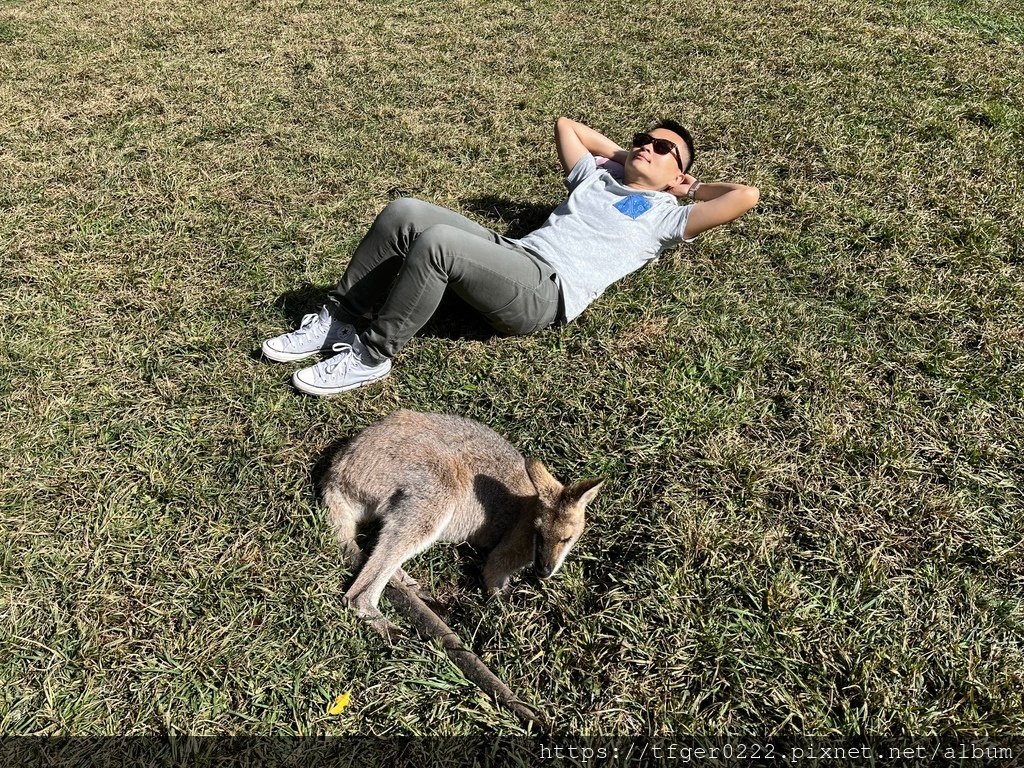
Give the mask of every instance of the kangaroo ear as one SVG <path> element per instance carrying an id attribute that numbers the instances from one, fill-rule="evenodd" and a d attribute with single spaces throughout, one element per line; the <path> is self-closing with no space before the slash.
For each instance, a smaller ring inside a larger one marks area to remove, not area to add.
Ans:
<path id="1" fill-rule="evenodd" d="M 575 501 L 582 506 L 589 504 L 596 496 L 598 491 L 604 482 L 604 478 L 593 478 L 580 481 L 565 489 L 563 493 L 564 497 L 571 501 Z"/>
<path id="2" fill-rule="evenodd" d="M 562 484 L 552 475 L 541 461 L 530 457 L 526 462 L 526 470 L 537 491 L 539 496 L 550 504 L 556 499 L 563 489 Z"/>

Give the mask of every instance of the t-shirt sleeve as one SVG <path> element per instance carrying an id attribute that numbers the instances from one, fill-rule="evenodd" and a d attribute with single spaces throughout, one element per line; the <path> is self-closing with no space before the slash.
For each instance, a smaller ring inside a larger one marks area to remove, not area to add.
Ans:
<path id="1" fill-rule="evenodd" d="M 696 236 L 687 239 L 684 236 L 686 226 L 690 212 L 693 208 L 693 204 L 687 204 L 670 209 L 666 214 L 664 221 L 664 246 L 669 246 L 681 242 L 691 243 L 696 240 Z"/>
<path id="2" fill-rule="evenodd" d="M 597 172 L 598 170 L 594 156 L 589 153 L 585 153 L 577 162 L 567 175 L 565 180 L 565 184 L 569 191 L 571 192 L 583 181 L 589 176 Z"/>

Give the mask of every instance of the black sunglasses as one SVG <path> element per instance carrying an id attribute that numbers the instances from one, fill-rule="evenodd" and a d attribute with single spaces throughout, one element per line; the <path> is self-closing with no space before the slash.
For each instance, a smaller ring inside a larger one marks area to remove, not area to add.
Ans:
<path id="1" fill-rule="evenodd" d="M 683 170 L 683 163 L 676 144 L 668 140 L 651 136 L 649 133 L 641 132 L 635 134 L 632 141 L 632 147 L 637 148 L 650 144 L 656 154 L 663 155 L 673 152 L 679 166 L 680 170 Z"/>

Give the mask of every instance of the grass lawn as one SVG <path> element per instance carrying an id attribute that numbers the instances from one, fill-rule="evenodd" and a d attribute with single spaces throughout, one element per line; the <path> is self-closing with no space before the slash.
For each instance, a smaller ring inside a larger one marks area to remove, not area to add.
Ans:
<path id="1" fill-rule="evenodd" d="M 407 567 L 451 606 L 448 620 L 511 687 L 568 731 L 593 734 L 999 734 L 1024 732 L 1024 236 L 1024 14 L 1012 0 L 602 2 L 417 0 L 143 2 L 8 0 L 0 9 L 0 732 L 7 734 L 519 734 L 523 726 L 469 685 L 438 648 L 413 640 L 389 647 L 338 604 L 348 577 L 316 497 L 315 472 L 339 441 L 398 407 L 459 413 L 487 423 L 567 480 L 606 475 L 585 537 L 553 581 L 521 580 L 508 603 L 483 601 L 471 555 L 440 547 Z M 386 382 L 328 400 L 298 396 L 287 383 L 294 367 L 260 360 L 258 346 L 316 306 L 376 213 L 395 195 L 412 194 L 521 235 L 563 197 L 551 126 L 564 113 L 623 141 L 660 115 L 691 125 L 698 142 L 697 177 L 758 185 L 762 202 L 742 220 L 676 250 L 608 292 L 575 323 L 528 338 L 495 338 L 469 315 L 451 306 L 403 351 Z M 350 689 L 353 704 L 336 716 L 326 706 Z"/>

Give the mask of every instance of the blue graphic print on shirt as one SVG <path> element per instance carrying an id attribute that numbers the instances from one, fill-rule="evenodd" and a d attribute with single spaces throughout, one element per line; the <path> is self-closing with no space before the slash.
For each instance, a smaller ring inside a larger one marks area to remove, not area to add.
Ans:
<path id="1" fill-rule="evenodd" d="M 633 219 L 635 219 L 647 212 L 652 206 L 649 200 L 644 195 L 634 194 L 626 197 L 614 204 L 614 207 L 622 213 Z"/>

